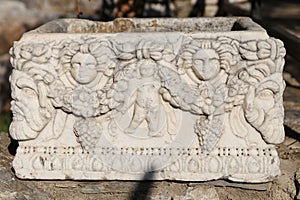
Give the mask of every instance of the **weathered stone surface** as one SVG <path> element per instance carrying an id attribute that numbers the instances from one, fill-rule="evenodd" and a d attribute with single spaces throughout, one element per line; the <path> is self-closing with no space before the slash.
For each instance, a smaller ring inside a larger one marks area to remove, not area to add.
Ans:
<path id="1" fill-rule="evenodd" d="M 182 197 L 175 198 L 174 200 L 210 200 L 219 200 L 219 197 L 217 193 L 215 188 L 213 187 L 206 186 L 202 187 L 195 187 L 189 188 L 186 192 L 186 194 Z"/>
<path id="2" fill-rule="evenodd" d="M 297 194 L 296 198 L 298 199 L 296 200 L 300 199 L 300 194 L 299 190 L 300 186 L 300 168 L 298 168 L 298 169 L 295 176 L 295 182 L 297 190 L 296 189 Z"/>
<path id="3" fill-rule="evenodd" d="M 280 143 L 284 140 L 282 95 L 285 85 L 282 78 L 285 50 L 281 41 L 269 37 L 263 29 L 248 18 L 201 18 L 195 19 L 120 19 L 107 23 L 82 20 L 60 20 L 54 21 L 24 35 L 11 50 L 12 62 L 14 69 L 11 76 L 13 121 L 10 127 L 10 135 L 20 143 L 13 165 L 18 177 L 36 179 L 82 179 L 169 180 L 202 181 L 222 178 L 242 182 L 264 182 L 272 180 L 280 174 L 278 157 L 274 144 Z M 99 192 L 102 188 L 88 188 L 85 192 Z"/>
<path id="4" fill-rule="evenodd" d="M 25 181 L 15 177 L 11 170 L 11 163 L 14 157 L 8 153 L 9 140 L 8 135 L 9 134 L 1 132 L 0 135 L 0 164 L 1 168 L 0 181 L 0 199 L 6 200 L 17 199 L 47 199 L 43 193 L 47 195 L 48 199 L 72 199 L 76 200 L 87 199 L 99 199 L 108 200 L 112 199 L 127 200 L 132 200 L 133 193 L 143 195 L 141 199 L 162 200 L 174 200 L 176 199 L 185 200 L 184 196 L 191 190 L 207 191 L 207 188 L 215 187 L 220 200 L 226 200 L 230 199 L 241 200 L 266 199 L 282 199 L 293 200 L 284 188 L 286 187 L 287 183 L 283 181 L 278 182 L 278 180 L 269 183 L 270 185 L 267 190 L 258 191 L 254 188 L 258 185 L 254 183 L 252 188 L 244 189 L 236 188 L 230 184 L 223 184 L 223 185 L 207 182 L 208 186 L 182 182 L 162 181 L 152 182 L 136 182 L 132 181 L 128 182 L 120 181 L 81 182 L 75 181 L 43 181 L 35 180 Z M 288 163 L 280 166 L 283 174 L 287 174 L 291 178 L 299 176 L 296 176 L 288 171 L 296 172 L 288 166 L 300 166 L 299 152 L 292 151 L 283 144 L 277 146 L 289 155 L 289 159 L 284 158 Z M 82 193 L 83 188 L 97 188 L 99 193 L 94 193 L 86 194 Z M 275 198 L 275 193 L 283 193 L 285 198 Z M 296 184 L 291 192 L 296 194 Z M 35 197 L 33 187 L 40 191 L 39 193 L 35 192 Z M 281 179 L 282 175 L 278 178 Z"/>
<path id="5" fill-rule="evenodd" d="M 279 155 L 281 159 L 281 163 L 282 175 L 281 175 L 273 186 L 273 190 L 272 190 L 274 198 L 277 199 L 295 199 L 298 190 L 296 185 L 297 183 L 296 182 L 297 178 L 296 177 L 296 173 L 300 165 L 300 156 L 299 152 L 300 149 L 292 149 L 288 146 L 283 145 L 278 148 Z M 299 141 L 296 142 L 299 143 Z"/>
<path id="6" fill-rule="evenodd" d="M 227 187 L 238 188 L 250 190 L 265 191 L 266 191 L 270 190 L 271 186 L 271 184 L 270 182 L 266 183 L 255 184 L 247 183 L 241 183 L 229 182 L 225 180 L 215 180 L 217 181 L 200 182 L 187 184 L 190 186 L 204 185 L 208 185 L 222 187 Z"/>
<path id="7" fill-rule="evenodd" d="M 57 17 L 52 13 L 43 13 L 39 11 L 33 11 L 26 8 L 25 4 L 19 1 L 11 0 L 1 0 L 0 3 L 0 55 L 7 53 L 9 49 L 12 45 L 13 41 L 17 40 L 21 37 L 23 33 L 40 25 L 52 19 Z"/>

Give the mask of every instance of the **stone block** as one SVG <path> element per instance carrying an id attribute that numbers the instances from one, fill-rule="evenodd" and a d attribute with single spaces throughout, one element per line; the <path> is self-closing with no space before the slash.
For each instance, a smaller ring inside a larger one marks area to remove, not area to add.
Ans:
<path id="1" fill-rule="evenodd" d="M 13 71 L 11 78 L 13 120 L 10 127 L 10 136 L 20 142 L 13 164 L 16 174 L 19 178 L 34 179 L 118 180 L 166 180 L 203 181 L 222 178 L 240 182 L 263 182 L 270 181 L 280 174 L 279 159 L 274 144 L 284 141 L 282 94 L 285 86 L 282 76 L 285 52 L 282 42 L 267 35 L 266 31 L 248 18 L 231 18 L 155 19 L 117 19 L 111 22 L 97 22 L 73 19 L 62 19 L 50 22 L 24 35 L 10 50 Z"/>

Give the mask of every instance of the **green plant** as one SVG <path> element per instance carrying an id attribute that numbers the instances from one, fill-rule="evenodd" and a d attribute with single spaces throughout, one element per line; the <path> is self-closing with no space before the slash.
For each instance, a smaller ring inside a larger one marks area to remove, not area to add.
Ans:
<path id="1" fill-rule="evenodd" d="M 10 113 L 4 113 L 4 115 L 3 113 L 1 117 L 0 115 L 0 132 L 8 132 L 9 130 L 9 126 L 12 120 L 12 117 Z"/>

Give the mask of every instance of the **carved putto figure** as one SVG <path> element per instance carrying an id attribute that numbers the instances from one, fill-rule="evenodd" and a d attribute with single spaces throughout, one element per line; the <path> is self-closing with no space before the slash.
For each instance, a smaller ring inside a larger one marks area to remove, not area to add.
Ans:
<path id="1" fill-rule="evenodd" d="M 133 114 L 132 119 L 128 127 L 125 131 L 128 134 L 132 134 L 136 129 L 145 119 L 148 124 L 149 132 L 149 136 L 160 136 L 157 133 L 160 127 L 160 116 L 159 118 L 160 112 L 160 95 L 159 97 L 160 81 L 157 75 L 157 64 L 153 60 L 149 59 L 138 61 L 137 66 L 140 76 L 133 84 L 135 85 L 129 85 L 129 89 L 132 91 L 128 91 L 129 96 L 124 105 L 125 109 L 130 107 L 130 103 L 127 101 L 131 101 L 130 98 L 133 98 L 134 110 Z"/>
<path id="2" fill-rule="evenodd" d="M 83 39 L 79 41 L 68 41 L 64 43 L 53 44 L 53 51 L 60 47 L 62 56 L 55 62 L 55 57 L 50 59 L 49 52 L 51 51 L 40 45 L 37 52 L 25 46 L 20 49 L 28 54 L 22 53 L 19 62 L 23 62 L 27 59 L 31 59 L 32 64 L 49 61 L 60 64 L 61 67 L 52 67 L 50 75 L 43 69 L 37 68 L 50 78 L 44 80 L 45 93 L 50 92 L 42 99 L 47 99 L 48 111 L 48 116 L 56 115 L 55 119 L 67 121 L 69 114 L 75 115 L 80 120 L 98 116 L 115 109 L 124 113 L 133 105 L 133 112 L 129 124 L 123 131 L 128 134 L 132 134 L 145 121 L 148 127 L 150 136 L 162 136 L 158 130 L 162 127 L 162 120 L 168 120 L 165 112 L 161 112 L 164 108 L 162 99 L 174 107 L 202 116 L 195 122 L 195 131 L 198 135 L 200 144 L 205 148 L 204 142 L 212 149 L 217 142 L 222 131 L 219 127 L 214 125 L 215 129 L 211 129 L 212 124 L 222 122 L 224 113 L 231 110 L 225 102 L 229 102 L 235 96 L 232 89 L 237 86 L 235 82 L 254 79 L 257 77 L 241 78 L 249 72 L 238 70 L 246 63 L 241 59 L 247 59 L 246 51 L 243 44 L 228 38 L 220 38 L 216 40 L 193 40 L 186 38 L 182 40 L 184 46 L 183 51 L 171 59 L 169 54 L 161 54 L 163 46 L 145 42 L 138 42 L 141 50 L 133 51 L 128 47 L 124 50 L 125 45 L 115 44 L 120 47 L 114 49 L 113 44 L 106 41 L 98 42 L 95 38 Z M 261 132 L 271 131 L 262 125 L 262 116 L 267 115 L 266 107 L 262 106 L 258 114 L 252 113 L 255 99 L 261 94 L 255 94 L 257 85 L 251 83 L 251 87 L 240 84 L 240 88 L 245 88 L 243 94 L 245 98 L 244 111 L 245 119 L 257 130 Z M 110 76 L 115 71 L 124 71 L 121 79 L 114 83 L 114 76 Z M 54 136 L 59 137 L 62 133 L 64 127 L 59 128 L 54 126 Z M 117 68 L 117 58 L 119 54 L 123 60 Z M 46 124 L 44 121 L 39 129 L 35 126 L 35 130 L 40 131 Z M 25 68 L 29 63 L 16 65 Z M 267 77 L 272 76 L 271 72 L 263 74 Z M 255 62 L 262 62 L 258 56 Z M 259 49 L 265 47 L 258 43 Z M 28 80 L 36 78 L 29 75 Z M 252 115 L 261 116 L 259 120 Z M 16 129 L 13 122 L 11 130 Z M 116 91 L 110 96 L 110 90 Z M 238 73 L 239 79 L 233 76 Z M 11 80 L 15 83 L 14 74 Z M 55 109 L 60 107 L 64 112 Z M 51 107 L 49 102 L 52 102 L 54 108 Z M 175 64 L 176 57 L 180 59 Z M 31 73 L 26 68 L 25 73 Z M 39 80 L 39 86 L 44 85 Z M 181 71 L 178 75 L 175 70 Z M 225 87 L 229 84 L 229 90 Z M 120 68 L 122 62 L 124 66 Z"/>
<path id="3" fill-rule="evenodd" d="M 274 145 L 283 141 L 284 137 L 282 96 L 285 85 L 282 76 L 285 52 L 282 42 L 268 36 L 263 30 L 248 19 L 240 18 L 228 19 L 218 18 L 220 24 L 210 23 L 210 19 L 166 19 L 121 19 L 131 27 L 121 27 L 124 32 L 106 33 L 106 27 L 116 31 L 116 22 L 98 23 L 77 20 L 60 25 L 59 20 L 47 26 L 63 31 L 60 35 L 45 31 L 45 26 L 26 35 L 10 50 L 13 72 L 10 78 L 12 86 L 12 104 L 13 121 L 10 127 L 11 138 L 21 141 L 14 164 L 19 177 L 23 178 L 92 179 L 119 179 L 140 180 L 146 172 L 154 175 L 153 179 L 199 181 L 226 178 L 235 181 L 262 182 L 269 181 L 279 174 L 279 159 Z M 254 25 L 238 32 L 227 28 L 237 23 L 243 26 Z M 182 33 L 175 31 L 169 24 L 169 20 L 179 29 L 183 29 Z M 206 32 L 204 27 L 214 25 L 212 32 Z M 227 31 L 221 33 L 217 31 L 222 25 Z M 76 29 L 78 22 L 81 29 Z"/>

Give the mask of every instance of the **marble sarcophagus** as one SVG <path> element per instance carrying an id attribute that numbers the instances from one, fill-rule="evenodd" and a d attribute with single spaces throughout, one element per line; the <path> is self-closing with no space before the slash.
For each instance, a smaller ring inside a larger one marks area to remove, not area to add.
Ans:
<path id="1" fill-rule="evenodd" d="M 11 104 L 13 119 L 10 128 L 10 135 L 20 143 L 13 164 L 18 178 L 35 179 L 118 180 L 141 180 L 145 179 L 162 180 L 203 181 L 222 178 L 242 182 L 264 182 L 272 180 L 280 174 L 279 159 L 274 144 L 282 142 L 284 138 L 283 119 L 284 115 L 282 97 L 285 85 L 282 76 L 285 52 L 282 42 L 268 36 L 265 30 L 248 18 L 190 18 L 186 19 L 117 19 L 111 22 L 97 22 L 73 19 L 63 19 L 50 22 L 24 35 L 10 50 L 13 71 L 10 78 L 13 100 Z"/>

